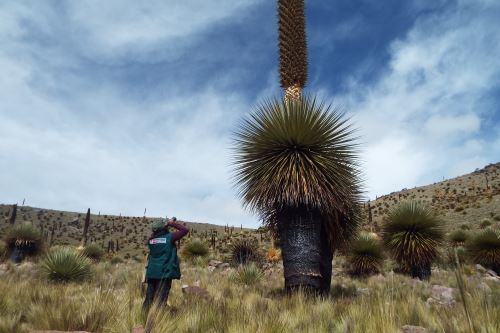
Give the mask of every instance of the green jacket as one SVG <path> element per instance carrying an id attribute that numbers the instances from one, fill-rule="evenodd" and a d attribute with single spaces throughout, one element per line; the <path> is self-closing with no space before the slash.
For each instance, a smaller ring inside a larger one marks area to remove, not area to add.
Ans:
<path id="1" fill-rule="evenodd" d="M 175 246 L 172 242 L 172 235 L 167 232 L 154 238 L 153 238 L 148 241 L 149 252 L 147 269 L 146 270 L 146 279 L 181 279 L 179 260 L 177 254 L 177 250 Z"/>

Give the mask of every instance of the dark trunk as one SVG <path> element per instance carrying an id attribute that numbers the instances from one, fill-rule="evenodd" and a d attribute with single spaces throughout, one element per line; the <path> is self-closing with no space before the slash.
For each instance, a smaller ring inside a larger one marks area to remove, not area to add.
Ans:
<path id="1" fill-rule="evenodd" d="M 431 275 L 431 266 L 430 262 L 425 264 L 413 266 L 411 268 L 411 276 L 414 278 L 418 278 L 421 280 L 429 280 Z"/>
<path id="2" fill-rule="evenodd" d="M 322 290 L 325 284 L 322 274 L 322 270 L 331 274 L 331 260 L 329 266 L 327 262 L 321 260 L 322 253 L 321 228 L 322 223 L 320 214 L 315 210 L 311 210 L 304 207 L 292 208 L 285 209 L 278 213 L 278 229 L 280 237 L 283 260 L 285 283 L 285 289 L 288 291 L 302 289 L 308 292 L 318 292 Z"/>
<path id="3" fill-rule="evenodd" d="M 87 234 L 90 222 L 90 208 L 88 208 L 88 209 L 85 220 L 83 234 L 83 245 L 86 245 L 87 241 Z"/>
<path id="4" fill-rule="evenodd" d="M 328 237 L 327 231 L 323 223 L 321 231 L 321 244 L 320 267 L 320 272 L 322 276 L 321 289 L 322 293 L 328 293 L 331 287 L 332 271 L 332 264 L 333 256 L 334 252 L 330 243 Z"/>
<path id="5" fill-rule="evenodd" d="M 11 215 L 9 219 L 10 224 L 14 224 L 17 216 L 17 204 L 14 204 L 13 206 Z"/>

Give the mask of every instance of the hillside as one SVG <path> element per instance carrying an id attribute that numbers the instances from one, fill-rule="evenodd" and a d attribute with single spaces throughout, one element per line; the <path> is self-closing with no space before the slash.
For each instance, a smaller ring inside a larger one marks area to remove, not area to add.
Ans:
<path id="1" fill-rule="evenodd" d="M 409 189 L 405 189 L 382 196 L 364 205 L 364 209 L 366 217 L 366 226 L 378 230 L 385 216 L 395 205 L 404 200 L 417 200 L 425 202 L 433 208 L 447 223 L 450 229 L 457 228 L 464 224 L 473 229 L 478 227 L 483 220 L 488 219 L 492 224 L 500 220 L 500 163 L 496 163 L 462 176 L 425 186 Z M 371 219 L 368 215 L 371 210 Z"/>
<path id="2" fill-rule="evenodd" d="M 88 243 L 98 243 L 109 253 L 119 252 L 127 257 L 133 256 L 143 252 L 145 243 L 151 232 L 150 226 L 153 221 L 160 218 L 118 216 L 112 215 L 91 214 L 88 232 Z M 79 245 L 82 240 L 86 212 L 68 212 L 24 206 L 18 206 L 17 211 L 16 223 L 30 222 L 40 230 L 46 244 L 64 244 Z M 216 247 L 225 248 L 226 243 L 231 237 L 250 236 L 256 231 L 238 226 L 222 226 L 205 223 L 190 222 L 177 220 L 189 227 L 191 231 L 187 236 L 204 239 Z M 9 226 L 9 218 L 12 214 L 13 206 L 0 204 L 0 238 Z M 264 239 L 264 235 L 260 238 L 253 234 L 255 238 Z"/>
<path id="3" fill-rule="evenodd" d="M 472 173 L 430 185 L 408 189 L 382 196 L 373 201 L 364 204 L 365 223 L 363 228 L 378 231 L 384 217 L 391 208 L 401 201 L 412 199 L 424 201 L 436 210 L 446 221 L 450 230 L 464 225 L 475 230 L 483 220 L 487 219 L 492 223 L 497 223 L 500 218 L 500 163 L 495 163 Z M 110 252 L 119 252 L 126 256 L 133 256 L 142 253 L 145 241 L 150 233 L 150 223 L 156 218 L 92 214 L 88 234 L 89 242 L 95 242 Z M 85 216 L 85 212 L 67 212 L 23 206 L 17 208 L 16 223 L 27 221 L 32 222 L 41 232 L 47 244 L 79 244 L 82 238 Z M 188 222 L 180 221 L 191 227 L 190 237 L 202 238 L 223 253 L 233 237 L 252 237 L 261 243 L 270 241 L 270 234 L 262 234 L 255 230 L 232 226 L 227 227 L 203 223 Z M 8 225 L 13 205 L 0 205 L 0 236 L 4 233 Z"/>

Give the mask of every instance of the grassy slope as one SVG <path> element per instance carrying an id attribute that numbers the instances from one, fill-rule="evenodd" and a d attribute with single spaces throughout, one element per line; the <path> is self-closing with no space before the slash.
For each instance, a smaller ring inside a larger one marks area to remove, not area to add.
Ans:
<path id="1" fill-rule="evenodd" d="M 353 280 L 341 274 L 334 277 L 332 294 L 327 298 L 307 298 L 302 295 L 286 296 L 281 291 L 283 283 L 282 272 L 278 270 L 268 275 L 256 286 L 250 287 L 235 283 L 228 274 L 218 271 L 210 273 L 205 266 L 199 267 L 183 263 L 183 281 L 174 281 L 169 299 L 170 309 L 152 312 L 150 319 L 155 332 L 345 332 L 382 332 L 386 333 L 399 332 L 399 328 L 407 324 L 420 325 L 438 332 L 470 333 L 461 301 L 451 307 L 425 304 L 433 284 L 457 287 L 452 271 L 442 270 L 433 273 L 430 283 L 419 282 L 404 276 L 388 273 L 385 278 L 379 276 L 364 280 Z M 0 323 L 0 333 L 27 332 L 31 329 L 83 330 L 95 332 L 123 333 L 131 331 L 131 327 L 145 324 L 140 314 L 142 300 L 140 276 L 144 266 L 130 263 L 113 266 L 108 263 L 101 263 L 94 266 L 94 276 L 91 281 L 83 283 L 58 284 L 47 282 L 40 276 L 38 266 L 14 267 L 0 278 L 0 310 L 3 314 Z M 477 332 L 498 332 L 500 328 L 500 283 L 488 282 L 492 291 L 485 291 L 480 277 L 472 273 L 467 279 L 468 307 Z M 186 283 L 192 285 L 196 280 L 212 295 L 210 300 L 191 298 L 182 295 L 180 285 Z M 357 288 L 362 288 L 366 291 L 360 295 Z"/>

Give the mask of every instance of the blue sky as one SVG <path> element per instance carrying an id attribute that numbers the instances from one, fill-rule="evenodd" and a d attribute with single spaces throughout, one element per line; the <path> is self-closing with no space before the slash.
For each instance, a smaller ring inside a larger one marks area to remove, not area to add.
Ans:
<path id="1" fill-rule="evenodd" d="M 185 220 L 235 225 L 258 226 L 259 220 L 243 210 L 231 183 L 230 146 L 232 133 L 241 118 L 264 98 L 280 95 L 277 70 L 276 2 L 267 0 L 169 1 L 2 1 L 0 5 L 0 203 L 26 202 L 30 206 L 79 211 L 88 208 L 110 214 L 141 215 L 146 207 L 150 216 L 176 216 Z M 460 175 L 500 160 L 500 2 L 492 0 L 428 1 L 319 0 L 306 2 L 310 73 L 307 91 L 343 107 L 352 119 L 362 138 L 362 167 L 365 177 L 366 196 L 371 197 Z"/>

